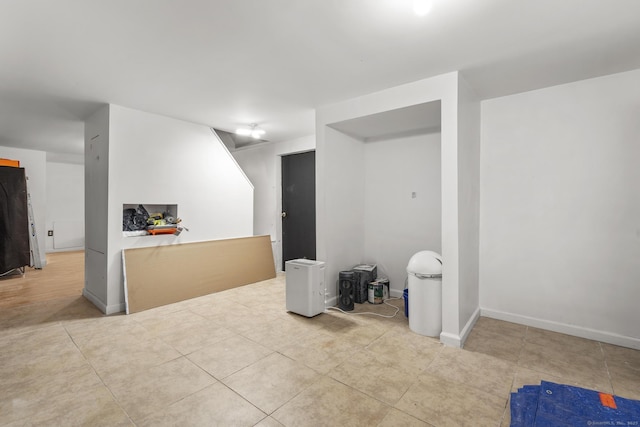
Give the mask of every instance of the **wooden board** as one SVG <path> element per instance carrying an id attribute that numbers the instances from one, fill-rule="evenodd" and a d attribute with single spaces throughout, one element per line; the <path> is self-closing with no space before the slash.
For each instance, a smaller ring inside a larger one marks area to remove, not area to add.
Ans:
<path id="1" fill-rule="evenodd" d="M 127 249 L 123 250 L 123 264 L 127 313 L 132 313 L 268 279 L 276 277 L 270 238 L 269 236 L 251 237 L 152 247 Z"/>

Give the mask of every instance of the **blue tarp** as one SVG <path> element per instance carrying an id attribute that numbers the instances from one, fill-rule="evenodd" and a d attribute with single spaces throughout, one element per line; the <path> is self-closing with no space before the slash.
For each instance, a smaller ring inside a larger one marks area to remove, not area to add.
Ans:
<path id="1" fill-rule="evenodd" d="M 578 387 L 542 381 L 540 385 L 526 385 L 519 389 L 517 393 L 511 393 L 511 427 L 600 426 L 640 426 L 640 401 L 625 398 Z"/>

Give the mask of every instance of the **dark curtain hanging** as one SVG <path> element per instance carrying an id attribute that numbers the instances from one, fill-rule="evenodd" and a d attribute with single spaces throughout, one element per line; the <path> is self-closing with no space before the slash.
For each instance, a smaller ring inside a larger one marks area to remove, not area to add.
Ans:
<path id="1" fill-rule="evenodd" d="M 5 166 L 0 166 L 0 274 L 16 268 L 27 266 L 30 262 L 29 223 L 28 219 L 27 200 L 26 177 L 24 168 L 20 168 Z"/>

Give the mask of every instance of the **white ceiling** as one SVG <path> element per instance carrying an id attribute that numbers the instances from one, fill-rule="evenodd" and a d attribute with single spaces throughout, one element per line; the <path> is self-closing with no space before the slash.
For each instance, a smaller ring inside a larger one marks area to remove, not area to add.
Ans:
<path id="1" fill-rule="evenodd" d="M 103 103 L 111 103 L 195 122 L 231 132 L 238 125 L 256 123 L 266 130 L 268 141 L 280 141 L 314 133 L 314 108 L 458 69 L 484 99 L 640 67 L 640 0 L 435 0 L 431 14 L 419 18 L 412 13 L 410 0 L 3 0 L 0 10 L 0 145 L 38 149 L 59 153 L 82 153 L 84 119 Z"/>

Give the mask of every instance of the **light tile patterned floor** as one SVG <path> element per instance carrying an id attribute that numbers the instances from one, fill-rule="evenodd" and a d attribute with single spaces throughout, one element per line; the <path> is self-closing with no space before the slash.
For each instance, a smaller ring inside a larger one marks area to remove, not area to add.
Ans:
<path id="1" fill-rule="evenodd" d="M 467 340 L 464 350 L 443 347 L 437 340 L 412 333 L 402 310 L 392 319 L 360 315 L 350 316 L 334 311 L 309 319 L 284 311 L 285 279 L 281 274 L 275 279 L 131 315 L 102 316 L 88 301 L 75 297 L 0 311 L 0 426 L 44 425 L 237 426 L 509 426 L 508 394 L 524 384 L 537 384 L 541 379 L 577 385 L 640 400 L 640 351 L 624 348 L 481 317 Z M 356 311 L 370 310 L 387 314 L 394 312 L 389 306 L 361 304 Z M 402 299 L 392 302 L 402 308 Z"/>

